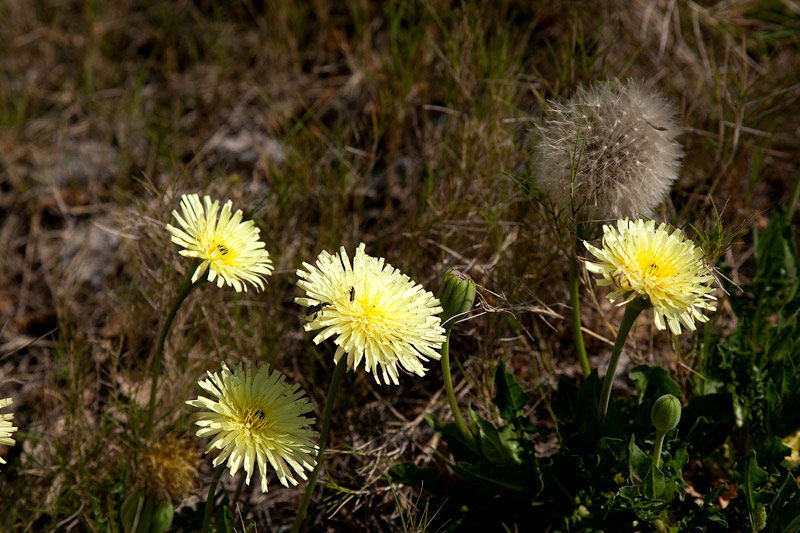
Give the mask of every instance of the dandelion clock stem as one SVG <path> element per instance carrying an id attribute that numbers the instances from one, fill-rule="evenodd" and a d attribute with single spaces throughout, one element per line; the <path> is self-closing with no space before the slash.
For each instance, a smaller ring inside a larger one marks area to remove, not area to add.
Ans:
<path id="1" fill-rule="evenodd" d="M 216 487 L 223 471 L 226 466 L 226 462 L 222 461 L 217 467 L 214 472 L 214 476 L 210 485 L 201 529 L 202 533 L 207 533 L 210 523 L 210 519 L 213 507 L 214 507 L 215 495 Z"/>
<path id="2" fill-rule="evenodd" d="M 578 270 L 577 261 L 577 250 L 573 249 L 570 259 L 569 286 L 570 296 L 570 303 L 572 310 L 572 315 L 573 335 L 577 354 L 580 365 L 583 372 L 584 378 L 588 377 L 591 371 L 583 338 L 580 310 Z"/>
<path id="3" fill-rule="evenodd" d="M 325 411 L 318 445 L 319 447 L 316 461 L 316 465 L 309 478 L 307 486 L 302 502 L 291 530 L 291 533 L 298 533 L 303 522 L 305 514 L 309 505 L 319 472 L 323 462 L 323 456 L 327 441 L 334 403 L 339 386 L 347 367 L 347 354 L 342 354 L 336 366 L 331 382 L 326 402 Z"/>
<path id="4" fill-rule="evenodd" d="M 188 276 L 179 289 L 178 294 L 167 316 L 162 328 L 153 360 L 153 364 L 151 372 L 152 378 L 147 419 L 146 420 L 144 434 L 145 438 L 150 436 L 154 419 L 157 387 L 160 374 L 161 363 L 165 341 L 178 310 L 186 298 L 196 286 L 200 284 L 200 279 L 194 282 Z"/>
<path id="5" fill-rule="evenodd" d="M 626 304 L 625 311 L 618 332 L 601 390 L 599 409 L 599 416 L 601 432 L 605 420 L 616 370 L 622 350 L 630 330 L 639 314 L 646 306 L 642 305 L 642 300 L 638 298 Z"/>

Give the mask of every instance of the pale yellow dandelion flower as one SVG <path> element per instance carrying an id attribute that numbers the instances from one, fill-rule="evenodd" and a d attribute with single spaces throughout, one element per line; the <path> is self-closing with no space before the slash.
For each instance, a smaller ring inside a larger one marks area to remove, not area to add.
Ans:
<path id="1" fill-rule="evenodd" d="M 260 289 L 264 288 L 263 278 L 271 274 L 273 267 L 264 243 L 259 238 L 260 229 L 250 220 L 242 222 L 242 211 L 238 210 L 231 215 L 232 201 L 225 202 L 220 212 L 218 200 L 212 202 L 210 196 L 204 196 L 202 204 L 197 193 L 181 197 L 181 215 L 174 209 L 172 214 L 182 229 L 167 224 L 166 228 L 172 235 L 171 241 L 185 248 L 178 253 L 185 256 L 198 258 L 202 261 L 192 276 L 192 282 L 196 281 L 208 270 L 208 282 L 216 282 L 219 288 L 226 283 L 238 292 L 247 291 L 247 281 Z"/>
<path id="2" fill-rule="evenodd" d="M 198 437 L 212 436 L 205 453 L 215 449 L 222 450 L 213 462 L 215 467 L 226 461 L 232 476 L 236 474 L 240 466 L 244 466 L 248 486 L 256 463 L 261 475 L 261 490 L 267 493 L 267 460 L 275 470 L 280 483 L 285 486 L 298 484 L 295 474 L 303 480 L 307 479 L 306 470 L 312 471 L 316 463 L 313 454 L 318 448 L 312 440 L 319 435 L 308 427 L 315 422 L 315 418 L 303 416 L 313 409 L 299 385 L 286 383 L 285 377 L 265 364 L 256 371 L 249 362 L 245 370 L 239 363 L 232 374 L 224 362 L 219 373 L 208 372 L 209 379 L 199 381 L 198 385 L 217 399 L 201 396 L 185 403 L 204 410 L 196 415 L 196 424 L 202 428 L 197 433 Z"/>
<path id="3" fill-rule="evenodd" d="M 18 427 L 13 426 L 11 422 L 14 416 L 13 412 L 12 413 L 0 414 L 0 444 L 8 446 L 12 446 L 15 444 L 15 440 L 11 438 L 12 434 L 18 430 Z M 13 403 L 13 398 L 6 398 L 4 399 L 0 399 L 0 408 L 3 408 Z M 0 456 L 0 464 L 6 464 L 6 461 Z"/>
<path id="4" fill-rule="evenodd" d="M 426 370 L 421 361 L 441 358 L 440 350 L 445 338 L 439 315 L 442 310 L 440 303 L 431 293 L 380 258 L 375 258 L 366 254 L 363 242 L 357 249 L 352 265 L 345 249 L 341 248 L 338 255 L 323 251 L 318 257 L 315 265 L 302 263 L 306 270 L 297 270 L 298 286 L 306 291 L 307 297 L 294 299 L 298 304 L 310 307 L 308 314 L 309 320 L 304 326 L 306 331 L 321 329 L 312 341 L 318 344 L 333 336 L 337 348 L 333 360 L 338 361 L 346 352 L 348 368 L 355 369 L 363 362 L 367 372 L 372 372 L 377 382 L 398 384 L 398 363 L 407 372 L 423 376 Z"/>
<path id="5" fill-rule="evenodd" d="M 588 271 L 603 276 L 596 281 L 599 286 L 616 285 L 617 290 L 607 295 L 612 301 L 621 295 L 626 299 L 618 305 L 624 305 L 639 296 L 653 304 L 655 325 L 662 330 L 668 325 L 673 334 L 681 334 L 681 323 L 689 330 L 695 330 L 694 321 L 703 322 L 708 320 L 701 310 L 714 311 L 711 282 L 714 278 L 704 262 L 702 250 L 684 237 L 678 228 L 670 232 L 666 224 L 656 225 L 655 221 L 635 220 L 618 220 L 617 227 L 604 226 L 603 244 L 600 250 L 585 241 L 585 246 L 600 262 L 586 262 Z"/>

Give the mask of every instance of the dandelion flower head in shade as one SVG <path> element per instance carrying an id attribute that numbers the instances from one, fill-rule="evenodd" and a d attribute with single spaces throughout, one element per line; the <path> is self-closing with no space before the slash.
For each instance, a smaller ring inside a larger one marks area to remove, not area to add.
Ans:
<path id="1" fill-rule="evenodd" d="M 14 418 L 14 413 L 7 413 L 3 414 L 0 414 L 0 444 L 8 446 L 14 446 L 15 440 L 10 436 L 19 429 L 10 422 Z M 4 408 L 13 403 L 13 398 L 6 398 L 4 399 L 0 399 L 0 408 Z M 0 464 L 6 464 L 6 461 L 0 456 Z"/>
<path id="2" fill-rule="evenodd" d="M 193 274 L 192 281 L 196 281 L 208 270 L 208 282 L 216 281 L 219 288 L 226 283 L 238 292 L 246 291 L 248 282 L 260 289 L 264 288 L 263 278 L 271 274 L 273 267 L 264 243 L 259 238 L 259 228 L 250 220 L 242 222 L 242 211 L 238 210 L 231 215 L 232 201 L 225 202 L 220 212 L 218 200 L 212 202 L 210 196 L 204 196 L 202 204 L 197 193 L 181 197 L 181 215 L 174 209 L 172 213 L 181 228 L 167 224 L 166 228 L 172 235 L 171 241 L 185 248 L 178 253 L 185 256 L 198 258 L 202 261 Z"/>
<path id="3" fill-rule="evenodd" d="M 713 276 L 704 262 L 702 250 L 684 237 L 677 228 L 671 232 L 665 224 L 657 226 L 653 220 L 618 220 L 617 227 L 603 226 L 602 248 L 598 249 L 585 241 L 585 247 L 600 261 L 596 263 L 587 261 L 586 266 L 589 271 L 602 277 L 596 280 L 599 286 L 616 285 L 617 290 L 607 295 L 612 301 L 621 295 L 626 299 L 618 305 L 623 305 L 638 297 L 646 298 L 653 307 L 655 323 L 658 329 L 666 329 L 667 324 L 674 334 L 680 334 L 682 323 L 688 330 L 695 330 L 694 321 L 704 322 L 708 320 L 701 310 L 715 311 L 711 284 Z"/>
<path id="4" fill-rule="evenodd" d="M 671 187 L 679 172 L 682 149 L 676 138 L 681 131 L 674 118 L 675 112 L 670 102 L 656 92 L 645 89 L 640 83 L 630 80 L 621 85 L 601 81 L 588 88 L 580 87 L 569 101 L 552 102 L 540 127 L 536 158 L 536 186 L 563 210 L 573 208 L 588 220 L 614 220 L 629 217 L 651 216 Z"/>
<path id="5" fill-rule="evenodd" d="M 185 403 L 204 410 L 197 414 L 196 424 L 201 428 L 197 433 L 198 437 L 211 436 L 206 453 L 214 449 L 222 450 L 212 463 L 216 466 L 226 461 L 232 477 L 243 464 L 248 486 L 256 464 L 261 474 L 261 490 L 267 492 L 267 461 L 275 469 L 280 483 L 285 486 L 298 484 L 295 474 L 303 480 L 307 479 L 306 470 L 313 470 L 316 462 L 312 454 L 318 449 L 313 440 L 319 435 L 308 427 L 315 422 L 315 418 L 304 416 L 313 409 L 299 385 L 290 385 L 278 371 L 271 371 L 266 364 L 255 370 L 249 362 L 245 370 L 239 363 L 233 374 L 223 362 L 220 373 L 208 373 L 208 378 L 197 383 L 215 399 L 200 396 Z"/>
<path id="6" fill-rule="evenodd" d="M 355 369 L 364 361 L 366 372 L 372 372 L 377 382 L 398 384 L 398 363 L 403 370 L 421 376 L 426 372 L 422 361 L 441 358 L 440 350 L 445 338 L 439 315 L 442 310 L 439 302 L 431 293 L 380 258 L 367 256 L 363 242 L 356 250 L 352 265 L 345 249 L 341 248 L 338 255 L 323 251 L 317 258 L 315 265 L 304 263 L 305 270 L 297 270 L 298 285 L 306 291 L 307 297 L 294 299 L 298 304 L 310 307 L 305 331 L 322 329 L 313 340 L 318 344 L 333 336 L 337 349 L 334 356 L 336 362 L 346 353 L 348 368 Z"/>

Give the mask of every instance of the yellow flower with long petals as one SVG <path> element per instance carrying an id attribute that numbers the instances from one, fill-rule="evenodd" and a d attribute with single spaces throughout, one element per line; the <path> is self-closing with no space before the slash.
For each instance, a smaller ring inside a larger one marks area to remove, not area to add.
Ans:
<path id="1" fill-rule="evenodd" d="M 256 464 L 261 474 L 261 490 L 267 493 L 267 460 L 275 470 L 280 483 L 285 486 L 298 484 L 295 474 L 304 480 L 308 479 L 305 470 L 311 471 L 317 463 L 312 455 L 319 448 L 312 440 L 319 435 L 308 427 L 315 422 L 315 418 L 303 416 L 313 409 L 299 385 L 286 383 L 284 376 L 265 364 L 256 371 L 249 362 L 244 370 L 240 362 L 232 373 L 223 362 L 220 374 L 208 372 L 209 379 L 199 381 L 197 385 L 217 398 L 212 399 L 201 396 L 185 403 L 204 410 L 196 415 L 196 424 L 202 428 L 196 432 L 199 437 L 212 436 L 205 453 L 215 449 L 222 450 L 213 462 L 215 467 L 226 461 L 232 477 L 243 464 L 248 486 Z"/>
<path id="2" fill-rule="evenodd" d="M 356 369 L 363 360 L 366 371 L 373 373 L 377 382 L 398 384 L 398 363 L 407 372 L 423 376 L 425 371 L 422 361 L 441 358 L 441 347 L 445 340 L 444 331 L 438 314 L 442 311 L 440 303 L 431 293 L 380 258 L 375 258 L 366 254 L 363 242 L 357 249 L 352 265 L 345 249 L 341 248 L 338 255 L 323 251 L 318 257 L 315 265 L 302 263 L 306 270 L 297 270 L 298 285 L 306 291 L 307 297 L 295 298 L 296 303 L 309 307 L 308 320 L 304 327 L 306 331 L 321 329 L 312 341 L 318 344 L 333 336 L 337 349 L 333 357 L 336 362 L 346 353 L 348 369 Z"/>
<path id="3" fill-rule="evenodd" d="M 597 263 L 587 261 L 586 266 L 589 271 L 603 277 L 596 280 L 599 286 L 616 285 L 617 290 L 607 295 L 612 301 L 621 295 L 625 298 L 619 305 L 623 305 L 638 297 L 644 298 L 653 306 L 655 323 L 658 329 L 666 329 L 667 325 L 674 334 L 681 334 L 681 323 L 689 330 L 695 330 L 694 321 L 703 322 L 708 320 L 701 310 L 714 311 L 715 307 L 711 301 L 716 299 L 711 293 L 714 289 L 709 286 L 714 278 L 704 262 L 702 250 L 684 237 L 678 228 L 670 232 L 666 224 L 656 225 L 655 221 L 622 219 L 617 222 L 617 228 L 604 226 L 603 244 L 600 250 L 585 241 L 585 247 L 601 262 Z"/>
<path id="4" fill-rule="evenodd" d="M 19 429 L 10 422 L 14 416 L 13 412 L 5 414 L 0 414 L 0 444 L 8 446 L 14 446 L 15 440 L 10 436 Z M 0 399 L 0 408 L 3 408 L 13 403 L 13 398 L 6 398 L 4 399 Z M 6 464 L 6 461 L 0 456 L 0 464 Z"/>
<path id="5" fill-rule="evenodd" d="M 181 228 L 167 224 L 166 228 L 172 235 L 171 241 L 185 248 L 178 253 L 184 256 L 193 257 L 203 260 L 192 276 L 193 283 L 208 270 L 208 282 L 217 282 L 217 286 L 221 288 L 225 282 L 239 292 L 248 290 L 245 282 L 249 282 L 260 289 L 264 288 L 263 278 L 272 274 L 273 267 L 264 243 L 259 238 L 260 231 L 251 219 L 242 223 L 242 211 L 238 210 L 231 215 L 232 201 L 227 201 L 220 212 L 218 201 L 212 201 L 209 196 L 204 196 L 202 204 L 197 194 L 183 195 L 181 201 L 182 216 L 175 210 L 171 211 Z"/>

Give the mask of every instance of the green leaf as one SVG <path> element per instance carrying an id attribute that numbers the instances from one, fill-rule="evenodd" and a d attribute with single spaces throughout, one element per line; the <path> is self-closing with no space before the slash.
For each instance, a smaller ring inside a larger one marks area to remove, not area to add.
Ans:
<path id="1" fill-rule="evenodd" d="M 389 473 L 393 482 L 399 483 L 423 489 L 432 494 L 439 495 L 443 492 L 437 471 L 431 468 L 423 468 L 412 462 L 405 462 L 393 466 L 389 469 Z"/>
<path id="2" fill-rule="evenodd" d="M 559 379 L 556 397 L 552 404 L 554 412 L 559 418 L 566 419 L 575 420 L 579 393 L 579 388 L 563 377 Z"/>
<path id="3" fill-rule="evenodd" d="M 447 445 L 449 451 L 456 461 L 461 461 L 474 462 L 480 459 L 481 455 L 480 450 L 476 447 L 475 443 L 466 439 L 455 423 L 445 423 L 432 414 L 428 413 L 424 416 L 428 423 L 442 438 Z"/>
<path id="4" fill-rule="evenodd" d="M 495 376 L 496 395 L 493 402 L 499 407 L 500 416 L 507 420 L 520 416 L 518 412 L 531 400 L 523 391 L 512 374 L 506 371 L 505 365 L 502 361 L 496 369 Z"/>
<path id="5" fill-rule="evenodd" d="M 652 463 L 652 459 L 637 446 L 633 435 L 632 434 L 628 446 L 629 468 L 629 474 L 631 481 L 638 485 L 642 483 Z"/>
<path id="6" fill-rule="evenodd" d="M 478 429 L 476 436 L 483 456 L 489 461 L 495 463 L 519 462 L 516 458 L 518 451 L 518 445 L 510 436 L 508 430 L 503 436 L 491 422 L 484 419 L 469 409 L 469 414 L 474 427 Z M 509 426 L 507 429 L 512 430 Z"/>
<path id="7" fill-rule="evenodd" d="M 231 510 L 228 505 L 220 505 L 217 509 L 216 531 L 219 533 L 234 533 L 234 518 Z"/>
<path id="8" fill-rule="evenodd" d="M 678 427 L 682 442 L 689 443 L 695 453 L 700 456 L 705 456 L 712 453 L 728 440 L 733 433 L 734 422 L 733 401 L 731 394 L 727 393 L 715 393 L 692 398 L 689 403 L 682 411 L 681 420 Z"/>
<path id="9" fill-rule="evenodd" d="M 653 499 L 664 500 L 667 489 L 667 485 L 666 474 L 658 467 L 652 463 L 646 473 L 642 485 L 642 491 L 648 498 Z M 670 495 L 674 491 L 669 491 Z"/>
<path id="10" fill-rule="evenodd" d="M 662 367 L 653 367 L 645 365 L 640 365 L 631 370 L 629 374 L 629 378 L 635 385 L 639 398 L 640 404 L 647 399 L 651 405 L 662 395 L 669 394 L 681 399 L 681 391 L 678 385 L 672 380 L 667 372 Z"/>
<path id="11" fill-rule="evenodd" d="M 768 499 L 769 495 L 765 492 L 758 491 L 769 479 L 768 473 L 759 467 L 757 463 L 755 450 L 752 450 L 738 460 L 737 460 L 734 466 L 734 470 L 739 480 L 747 505 L 748 513 L 751 527 L 755 528 L 755 521 L 754 512 L 757 503 L 763 503 Z"/>
<path id="12" fill-rule="evenodd" d="M 800 489 L 792 473 L 787 473 L 781 486 L 769 505 L 769 512 L 767 522 L 767 532 L 772 533 L 795 532 L 800 531 Z"/>

